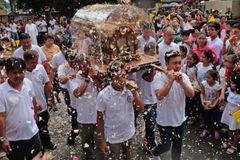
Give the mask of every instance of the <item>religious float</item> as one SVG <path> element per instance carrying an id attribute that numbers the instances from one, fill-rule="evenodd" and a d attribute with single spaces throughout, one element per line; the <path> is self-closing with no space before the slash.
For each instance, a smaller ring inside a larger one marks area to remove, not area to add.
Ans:
<path id="1" fill-rule="evenodd" d="M 143 53 L 139 50 L 139 43 L 136 37 L 141 34 L 141 26 L 147 23 L 151 25 L 151 20 L 147 14 L 144 10 L 132 5 L 124 4 L 115 5 L 103 4 L 97 4 L 95 5 L 87 6 L 77 11 L 75 15 L 72 20 L 71 26 L 75 40 L 73 46 L 77 49 L 78 53 L 88 55 L 91 62 L 94 67 L 99 71 L 103 73 L 105 72 L 108 65 L 114 60 L 118 59 L 125 63 L 127 67 L 129 72 L 133 72 L 151 66 L 151 64 L 158 64 L 159 62 L 156 56 L 150 56 Z"/>

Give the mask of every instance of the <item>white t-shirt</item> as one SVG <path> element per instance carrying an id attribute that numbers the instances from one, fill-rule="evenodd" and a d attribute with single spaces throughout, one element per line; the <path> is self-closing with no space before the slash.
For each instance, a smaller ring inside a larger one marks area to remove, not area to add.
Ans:
<path id="1" fill-rule="evenodd" d="M 44 89 L 44 85 L 48 82 L 49 82 L 49 78 L 44 68 L 41 64 L 38 64 L 35 69 L 31 72 L 27 71 L 25 73 L 25 77 L 32 81 L 34 92 L 35 92 L 35 96 L 38 106 L 39 104 L 42 108 L 42 111 L 40 112 L 43 112 L 47 110 L 47 101 L 45 95 Z"/>
<path id="2" fill-rule="evenodd" d="M 216 54 L 218 59 L 222 58 L 221 57 L 221 52 L 223 47 L 223 43 L 221 39 L 218 37 L 217 37 L 213 40 L 212 41 L 210 37 L 208 37 L 207 40 L 207 42 L 209 46 Z"/>
<path id="3" fill-rule="evenodd" d="M 216 100 L 217 98 L 217 91 L 218 93 L 221 89 L 221 84 L 220 86 L 219 82 L 216 81 L 214 85 L 212 86 L 209 85 L 205 79 L 202 83 L 203 89 L 204 87 L 205 95 L 205 99 L 206 101 L 210 101 L 212 102 Z"/>
<path id="4" fill-rule="evenodd" d="M 66 63 L 62 64 L 58 67 L 58 77 L 63 76 L 67 76 L 71 74 L 77 74 L 77 71 L 70 67 L 70 66 L 67 61 Z M 70 99 L 71 107 L 76 108 L 76 99 L 74 95 L 73 94 L 70 89 L 70 85 L 69 85 L 71 80 L 70 79 L 67 83 L 63 84 L 60 83 L 60 86 L 63 88 L 67 89 L 69 93 Z"/>
<path id="5" fill-rule="evenodd" d="M 130 139 L 134 136 L 135 132 L 134 112 L 133 103 L 133 96 L 130 90 L 124 88 L 123 92 L 117 91 L 110 85 L 109 85 L 100 92 L 99 92 L 96 105 L 97 105 L 97 111 L 102 112 L 104 115 L 104 132 L 106 141 L 112 144 L 121 143 Z"/>
<path id="6" fill-rule="evenodd" d="M 202 82 L 202 81 L 206 79 L 206 75 L 207 71 L 211 70 L 212 68 L 213 70 L 213 66 L 214 65 L 210 64 L 207 66 L 203 66 L 203 64 L 204 63 L 200 62 L 196 65 L 197 71 L 197 79 L 200 85 Z"/>
<path id="7" fill-rule="evenodd" d="M 46 21 L 42 20 L 43 21 L 37 21 L 36 24 L 37 27 L 39 32 L 47 32 L 47 25 Z"/>
<path id="8" fill-rule="evenodd" d="M 159 125 L 164 126 L 168 126 L 177 127 L 181 125 L 186 120 L 185 113 L 185 98 L 186 96 L 183 89 L 180 85 L 180 84 L 175 81 L 174 81 L 172 86 L 167 96 L 163 99 L 157 102 L 157 116 L 156 121 Z M 169 79 L 166 74 L 158 72 L 155 76 L 153 81 L 152 83 L 154 91 L 163 87 Z M 183 80 L 187 85 L 191 86 L 191 83 L 189 79 L 186 74 L 182 73 Z"/>
<path id="9" fill-rule="evenodd" d="M 175 51 L 179 51 L 179 47 L 176 43 L 172 42 L 170 43 L 172 44 L 168 45 L 164 42 L 164 39 L 160 44 L 159 42 L 158 48 L 159 46 L 158 50 L 159 48 L 159 58 L 161 65 L 161 66 L 166 67 L 165 58 L 165 53 L 171 51 L 171 50 Z"/>
<path id="10" fill-rule="evenodd" d="M 0 112 L 5 112 L 6 114 L 6 138 L 10 141 L 28 140 L 32 138 L 38 132 L 38 128 L 35 121 L 34 116 L 34 107 L 32 102 L 33 98 L 35 95 L 31 81 L 25 78 L 23 82 L 22 90 L 20 91 L 17 90 L 11 87 L 7 81 L 0 85 L 0 90 L 1 94 L 0 99 Z"/>
<path id="11" fill-rule="evenodd" d="M 44 53 L 40 47 L 36 45 L 31 45 L 31 49 L 37 51 L 38 55 L 39 53 L 38 63 L 41 64 L 46 61 L 46 57 Z M 19 47 L 19 48 L 15 50 L 12 56 L 18 58 L 20 58 L 24 60 L 23 55 L 24 57 L 24 51 L 22 47 Z"/>
<path id="12" fill-rule="evenodd" d="M 222 68 L 219 64 L 219 66 L 217 66 L 217 70 L 219 74 L 220 82 L 221 86 L 223 86 L 223 84 L 225 77 L 226 67 L 223 66 Z M 221 67 L 221 68 L 220 69 L 220 67 Z"/>
<path id="13" fill-rule="evenodd" d="M 61 51 L 55 54 L 54 55 L 51 62 L 51 65 L 53 69 L 58 69 L 58 67 L 62 64 L 67 62 L 65 57 Z"/>
<path id="14" fill-rule="evenodd" d="M 93 82 L 90 82 L 85 92 L 81 97 L 77 98 L 76 97 L 76 101 L 77 117 L 77 121 L 82 124 L 95 124 L 96 122 L 97 116 L 96 101 L 98 92 Z M 76 78 L 71 81 L 70 82 L 70 89 L 72 93 L 76 89 L 84 82 L 84 78 L 82 76 L 78 75 L 77 78 Z"/>
<path id="15" fill-rule="evenodd" d="M 11 30 L 11 32 L 16 33 L 17 33 L 17 25 L 14 23 L 9 25 Z"/>
<path id="16" fill-rule="evenodd" d="M 57 30 L 55 28 L 49 27 L 48 28 L 48 34 L 53 35 L 55 35 Z"/>
<path id="17" fill-rule="evenodd" d="M 56 20 L 54 19 L 53 19 L 49 21 L 49 23 L 51 26 L 56 24 Z"/>
<path id="18" fill-rule="evenodd" d="M 148 82 L 143 79 L 142 76 L 146 71 L 147 73 L 147 70 L 142 70 L 144 71 L 140 71 L 136 73 L 136 77 L 138 86 L 141 92 L 141 97 L 144 102 L 145 106 L 147 104 L 155 104 L 156 102 L 156 98 L 154 92 L 152 88 L 151 82 Z"/>
<path id="19" fill-rule="evenodd" d="M 147 41 L 143 36 L 143 35 L 139 36 L 136 38 L 139 40 L 140 44 L 140 48 L 142 52 L 143 53 L 144 53 L 144 49 L 145 45 L 151 42 L 155 44 L 156 44 L 156 40 L 152 37 L 150 36 L 149 40 Z"/>
<path id="20" fill-rule="evenodd" d="M 189 30 L 194 29 L 191 23 L 189 22 L 183 22 L 183 25 L 182 26 L 184 31 L 187 30 Z"/>
<path id="21" fill-rule="evenodd" d="M 186 65 L 188 64 L 184 64 L 181 69 L 181 72 L 185 73 L 188 77 L 189 77 L 190 81 L 194 81 L 194 76 L 197 70 L 198 69 L 194 66 L 190 68 Z"/>

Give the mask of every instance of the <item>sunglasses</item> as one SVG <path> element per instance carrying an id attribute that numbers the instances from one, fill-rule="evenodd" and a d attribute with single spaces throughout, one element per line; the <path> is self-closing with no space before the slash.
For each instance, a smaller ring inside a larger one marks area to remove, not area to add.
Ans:
<path id="1" fill-rule="evenodd" d="M 172 50 L 170 51 L 165 53 L 165 57 L 168 58 L 173 57 L 180 56 L 180 53 L 178 51 L 174 51 Z"/>

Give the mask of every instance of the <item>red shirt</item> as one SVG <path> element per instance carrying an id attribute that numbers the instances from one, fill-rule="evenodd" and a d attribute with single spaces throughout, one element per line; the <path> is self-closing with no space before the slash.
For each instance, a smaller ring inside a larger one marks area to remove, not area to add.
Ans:
<path id="1" fill-rule="evenodd" d="M 201 51 L 197 45 L 195 47 L 194 45 L 193 52 L 199 57 L 197 58 L 201 59 L 203 53 L 207 50 L 208 50 L 212 51 L 214 60 L 214 63 L 217 62 L 217 57 L 216 53 L 211 49 L 213 48 L 211 48 L 207 45 L 203 48 L 201 48 Z"/>

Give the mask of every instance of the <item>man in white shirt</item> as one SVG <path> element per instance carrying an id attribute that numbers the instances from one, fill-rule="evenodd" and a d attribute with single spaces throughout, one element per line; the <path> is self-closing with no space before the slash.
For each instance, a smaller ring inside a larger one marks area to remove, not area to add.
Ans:
<path id="1" fill-rule="evenodd" d="M 171 27 L 168 27 L 163 30 L 163 41 L 161 43 L 160 42 L 158 46 L 159 52 L 159 60 L 161 64 L 161 66 L 166 67 L 165 60 L 165 53 L 171 51 L 171 50 L 178 51 L 179 51 L 179 46 L 175 43 L 173 42 L 174 38 L 175 32 Z"/>
<path id="2" fill-rule="evenodd" d="M 60 87 L 64 89 L 63 90 L 66 106 L 67 104 L 67 109 L 68 113 L 72 116 L 71 121 L 72 128 L 70 133 L 67 139 L 67 144 L 70 145 L 74 145 L 76 136 L 79 134 L 79 129 L 77 121 L 77 120 L 76 99 L 70 89 L 70 82 L 71 80 L 76 78 L 77 71 L 75 70 L 76 64 L 76 58 L 75 60 L 76 54 L 71 53 L 71 49 L 69 52 L 67 51 L 65 56 L 67 61 L 66 63 L 60 65 L 57 72 L 60 84 Z"/>
<path id="3" fill-rule="evenodd" d="M 155 128 L 156 118 L 156 105 L 157 107 L 156 99 L 155 95 L 152 89 L 152 82 L 154 77 L 156 73 L 156 70 L 154 69 L 148 69 L 146 70 L 140 71 L 136 73 L 136 77 L 137 83 L 138 84 L 142 99 L 144 101 L 144 105 L 145 113 L 144 111 L 145 129 L 145 140 L 144 144 L 147 150 L 151 150 L 152 148 L 156 146 L 154 128 Z M 137 112 L 134 114 L 138 115 Z"/>
<path id="4" fill-rule="evenodd" d="M 116 160 L 120 158 L 120 154 L 122 149 L 122 155 L 124 159 L 129 160 L 135 160 L 135 155 L 133 147 L 135 131 L 134 114 L 134 107 L 135 105 L 137 111 L 142 112 L 144 111 L 144 104 L 139 94 L 137 85 L 133 82 L 126 84 L 126 73 L 123 64 L 119 61 L 114 61 L 109 68 L 111 80 L 111 84 L 99 92 L 97 99 L 97 130 L 100 149 L 104 154 L 108 153 L 110 148 L 110 158 Z"/>
<path id="5" fill-rule="evenodd" d="M 13 21 L 15 20 L 11 20 L 10 24 L 9 24 L 12 34 L 13 38 L 15 41 L 19 39 L 19 36 L 17 30 L 17 24 Z"/>
<path id="6" fill-rule="evenodd" d="M 61 51 L 53 55 L 52 61 L 51 62 L 51 66 L 53 73 L 52 73 L 54 78 L 53 81 L 53 85 L 54 95 L 56 98 L 59 103 L 61 101 L 59 97 L 59 95 L 62 90 L 62 89 L 59 84 L 59 81 L 57 73 L 58 67 L 62 64 L 66 63 L 67 61 L 65 57 L 66 48 L 65 48 L 63 44 L 60 44 L 59 46 L 60 50 Z"/>
<path id="7" fill-rule="evenodd" d="M 32 41 L 30 42 L 34 45 L 37 45 L 38 44 L 37 40 L 38 32 L 36 25 L 34 23 L 33 24 L 31 19 L 30 19 L 29 19 L 27 24 L 25 26 L 25 33 L 29 34 L 29 36 L 30 36 Z"/>
<path id="8" fill-rule="evenodd" d="M 20 35 L 20 41 L 21 47 L 20 47 L 14 51 L 15 52 L 11 55 L 14 57 L 20 58 L 23 59 L 24 52 L 28 50 L 33 50 L 37 51 L 39 55 L 38 62 L 38 63 L 43 65 L 47 73 L 50 74 L 52 69 L 51 68 L 49 64 L 47 63 L 45 54 L 44 53 L 40 47 L 36 45 L 32 45 L 31 43 L 31 39 L 29 35 L 25 33 L 24 33 Z"/>
<path id="9" fill-rule="evenodd" d="M 24 79 L 25 64 L 23 60 L 19 58 L 14 58 L 12 57 L 7 60 L 5 67 L 8 78 L 9 79 L 0 85 L 1 96 L 0 97 L 0 142 L 2 147 L 7 154 L 9 160 L 15 160 L 32 159 L 42 151 L 42 147 L 41 144 L 35 119 L 39 110 L 36 104 L 35 95 L 31 81 L 25 78 Z"/>
<path id="10" fill-rule="evenodd" d="M 139 45 L 142 54 L 144 53 L 144 49 L 145 45 L 151 42 L 155 44 L 156 46 L 156 40 L 151 36 L 153 32 L 153 30 L 151 26 L 151 25 L 146 23 L 146 25 L 145 23 L 142 27 L 142 35 L 138 36 L 137 38 L 139 42 L 140 47 Z"/>
<path id="11" fill-rule="evenodd" d="M 191 23 L 192 17 L 190 14 L 185 14 L 183 18 L 182 24 L 181 25 L 184 31 L 190 30 L 194 29 Z"/>
<path id="12" fill-rule="evenodd" d="M 50 116 L 48 111 L 48 107 L 51 108 L 55 107 L 54 100 L 53 102 L 52 95 L 52 85 L 44 68 L 41 64 L 38 64 L 38 53 L 33 50 L 29 50 L 31 51 L 26 51 L 24 54 L 24 59 L 26 66 L 26 68 L 25 77 L 31 80 L 35 94 L 37 105 L 41 107 L 41 111 L 38 114 L 38 118 L 37 123 L 39 130 L 40 137 L 42 144 L 45 149 L 49 149 L 52 150 L 56 149 L 56 145 L 51 142 L 51 139 L 49 134 L 48 125 L 49 118 Z"/>
<path id="13" fill-rule="evenodd" d="M 220 39 L 218 35 L 220 31 L 220 24 L 219 24 L 215 22 L 211 23 L 209 23 L 208 26 L 208 31 L 209 37 L 207 38 L 207 42 L 210 48 L 214 51 L 217 56 L 217 60 L 220 61 L 222 60 L 222 53 L 223 43 L 221 39 Z"/>
<path id="14" fill-rule="evenodd" d="M 45 20 L 44 21 L 43 17 L 39 17 L 39 20 L 35 23 L 38 29 L 39 34 L 38 37 L 38 42 L 39 44 L 43 44 L 44 42 L 44 36 L 47 32 L 47 24 Z"/>
<path id="15" fill-rule="evenodd" d="M 49 22 L 50 26 L 54 26 L 56 23 L 56 19 L 54 19 L 51 15 Z"/>
<path id="16" fill-rule="evenodd" d="M 96 140 L 94 137 L 96 137 L 95 131 L 97 116 L 96 101 L 98 92 L 97 88 L 101 87 L 101 84 L 97 77 L 97 72 L 91 67 L 89 62 L 87 58 L 82 55 L 80 55 L 77 59 L 77 65 L 79 69 L 79 73 L 77 74 L 76 78 L 71 81 L 70 82 L 70 89 L 73 94 L 76 98 L 77 122 L 78 121 L 81 140 L 81 145 L 84 152 L 85 158 L 86 159 L 95 159 L 94 150 L 94 148 Z M 88 144 L 88 146 L 87 147 L 84 145 Z"/>
<path id="17" fill-rule="evenodd" d="M 39 19 L 36 23 L 36 25 L 38 29 L 39 32 L 46 33 L 47 31 L 47 24 L 45 20 L 44 21 L 43 17 L 39 17 Z"/>
<path id="18" fill-rule="evenodd" d="M 166 52 L 165 59 L 167 67 L 167 73 L 157 73 L 154 78 L 153 83 L 152 81 L 153 86 L 152 86 L 158 101 L 157 108 L 157 119 L 156 119 L 158 126 L 160 134 L 161 140 L 161 144 L 159 144 L 152 150 L 153 156 L 158 156 L 163 153 L 168 151 L 172 144 L 172 160 L 181 160 L 181 155 L 182 141 L 184 133 L 184 123 L 186 119 L 185 114 L 185 96 L 192 97 L 194 96 L 194 90 L 187 75 L 180 72 L 181 66 L 181 58 L 179 53 L 174 51 Z"/>
<path id="19" fill-rule="evenodd" d="M 240 55 L 240 23 L 236 23 L 238 24 L 234 24 L 231 29 L 231 33 L 232 33 L 230 37 L 225 41 L 223 42 L 225 42 L 223 47 L 224 51 L 223 54 L 225 54 L 229 52 L 229 51 L 233 51 L 236 54 Z"/>
<path id="20" fill-rule="evenodd" d="M 28 50 L 33 50 L 37 51 L 39 55 L 38 62 L 40 64 L 45 64 L 46 60 L 46 57 L 44 53 L 40 47 L 36 45 L 32 45 L 31 42 L 31 36 L 30 38 L 29 34 L 24 33 L 20 35 L 20 39 L 21 47 L 20 47 L 14 51 L 13 55 L 11 56 L 23 59 L 24 52 Z"/>

